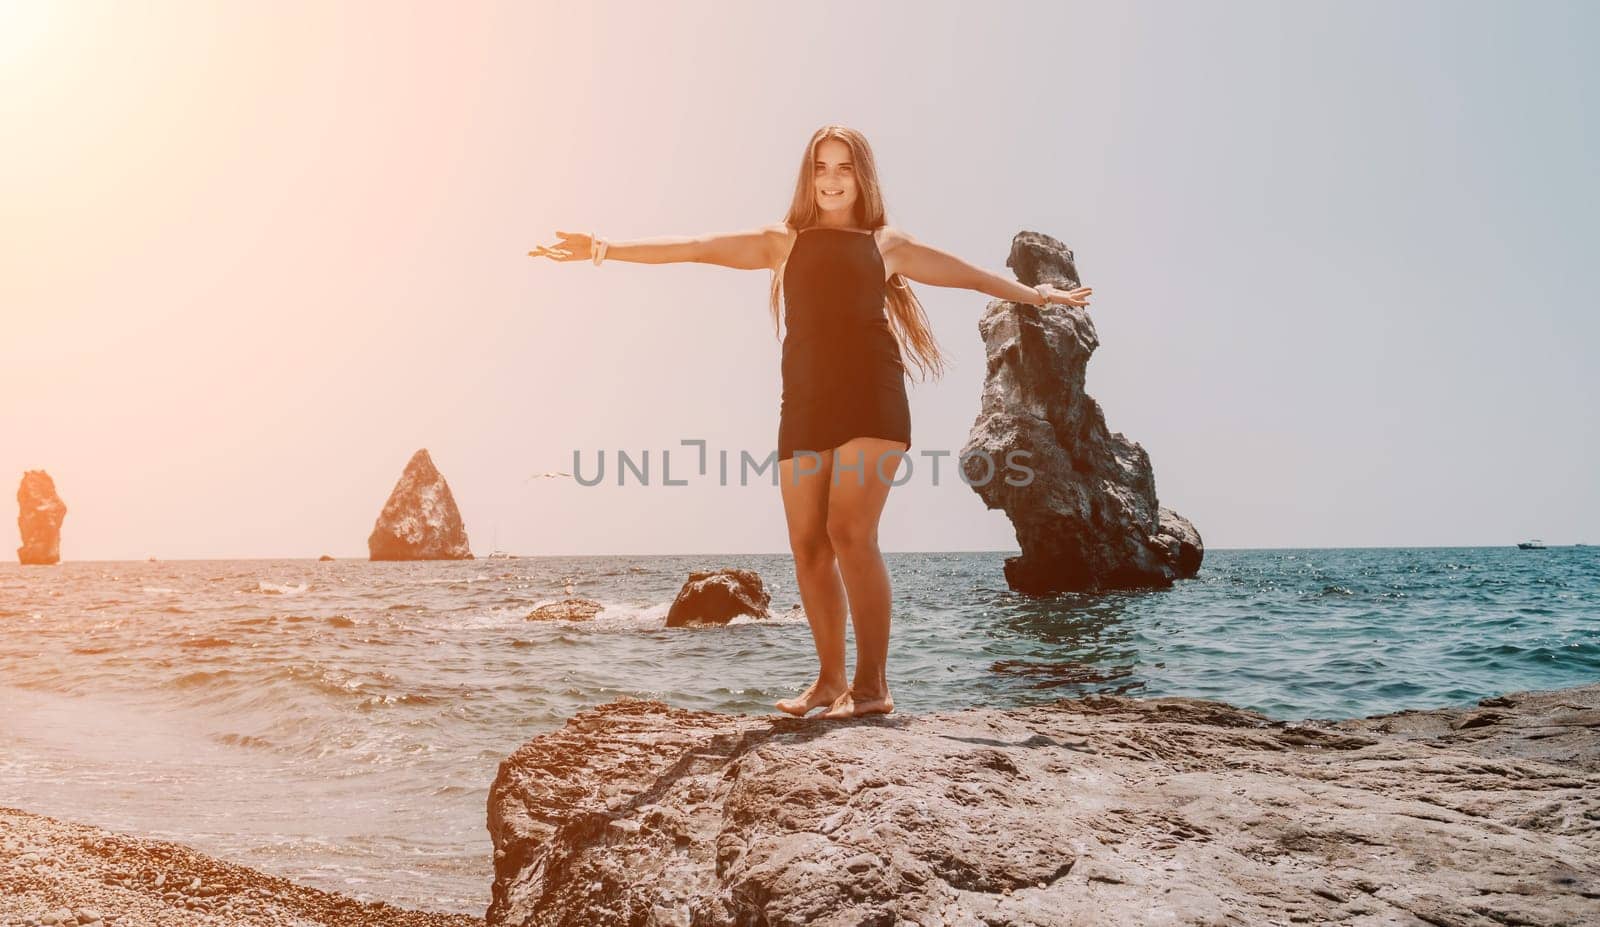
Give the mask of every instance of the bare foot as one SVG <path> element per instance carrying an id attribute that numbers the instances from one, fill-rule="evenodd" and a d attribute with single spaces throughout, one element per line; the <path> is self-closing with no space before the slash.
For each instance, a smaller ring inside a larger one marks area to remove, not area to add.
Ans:
<path id="1" fill-rule="evenodd" d="M 846 690 L 821 717 L 829 719 L 841 719 L 878 714 L 887 714 L 894 710 L 892 695 L 886 690 L 880 694 L 867 692 L 863 690 Z"/>
<path id="2" fill-rule="evenodd" d="M 791 715 L 802 717 L 816 708 L 834 703 L 841 695 L 847 693 L 847 689 L 842 683 L 824 684 L 820 679 L 815 681 L 800 695 L 793 698 L 781 700 L 774 704 L 777 709 Z"/>

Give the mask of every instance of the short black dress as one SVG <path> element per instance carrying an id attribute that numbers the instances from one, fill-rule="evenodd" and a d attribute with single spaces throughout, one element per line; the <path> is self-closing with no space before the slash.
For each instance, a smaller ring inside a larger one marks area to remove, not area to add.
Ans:
<path id="1" fill-rule="evenodd" d="M 826 452 L 855 437 L 876 437 L 906 442 L 909 450 L 911 435 L 904 362 L 887 316 L 885 270 L 874 233 L 832 227 L 812 227 L 798 231 L 783 273 L 786 333 L 782 344 L 782 390 L 778 436 L 778 460 L 789 459 L 798 451 Z"/>

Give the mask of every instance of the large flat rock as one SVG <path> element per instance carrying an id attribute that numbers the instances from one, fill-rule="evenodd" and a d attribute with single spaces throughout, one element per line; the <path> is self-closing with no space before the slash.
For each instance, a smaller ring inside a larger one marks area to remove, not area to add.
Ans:
<path id="1" fill-rule="evenodd" d="M 1406 924 L 1471 925 L 1600 923 L 1600 690 L 1599 686 L 1492 698 L 1471 709 L 1406 713 L 1356 721 L 1285 724 L 1214 701 L 1093 697 L 1044 707 L 828 722 L 686 711 L 645 700 L 598 706 L 524 745 L 503 762 L 488 801 L 496 871 L 489 924 L 706 925 Z"/>

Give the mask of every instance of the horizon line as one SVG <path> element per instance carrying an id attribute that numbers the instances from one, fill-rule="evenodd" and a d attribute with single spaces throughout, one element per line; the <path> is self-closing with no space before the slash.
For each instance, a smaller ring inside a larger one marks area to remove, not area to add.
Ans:
<path id="1" fill-rule="evenodd" d="M 1207 547 L 1206 551 L 1424 550 L 1481 549 L 1517 549 L 1517 542 L 1498 544 L 1432 545 L 1352 545 L 1261 547 Z M 706 557 L 793 556 L 790 551 L 732 552 L 723 551 L 671 553 L 649 552 L 538 554 L 510 554 L 500 559 L 547 559 L 593 557 Z M 46 566 L 70 563 L 135 563 L 160 562 L 257 561 L 300 561 L 323 562 L 319 556 L 218 557 L 163 557 L 152 555 L 140 558 L 63 558 L 55 564 L 41 564 Z M 909 554 L 999 554 L 1017 556 L 1021 554 L 1020 548 L 1003 549 L 911 550 L 882 550 L 884 555 Z M 476 562 L 490 560 L 489 555 L 475 555 L 471 559 L 445 558 L 420 558 L 416 560 L 373 560 L 367 555 L 327 555 L 338 561 L 388 562 L 399 563 L 432 562 Z M 1546 548 L 1580 547 L 1596 546 L 1583 542 L 1545 544 Z M 39 565 L 7 560 L 18 566 Z"/>

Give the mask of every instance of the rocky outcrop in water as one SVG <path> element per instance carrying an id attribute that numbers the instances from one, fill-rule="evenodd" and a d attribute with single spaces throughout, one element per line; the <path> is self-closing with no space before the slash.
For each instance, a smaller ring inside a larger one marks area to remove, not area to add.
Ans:
<path id="1" fill-rule="evenodd" d="M 595 600 L 584 598 L 567 598 L 558 601 L 544 604 L 536 607 L 526 616 L 526 620 L 543 621 L 557 620 L 572 621 L 591 621 L 603 608 L 603 604 Z"/>
<path id="2" fill-rule="evenodd" d="M 1600 684 L 1584 688 L 1486 699 L 1475 708 L 1406 713 L 1345 722 L 1284 723 L 1213 701 L 1102 696 L 1041 707 L 829 722 L 679 710 L 657 702 L 625 701 L 600 706 L 525 744 L 501 764 L 487 804 L 496 870 L 488 925 L 922 925 L 1355 924 L 1542 925 L 1596 923 L 1600 905 Z"/>
<path id="3" fill-rule="evenodd" d="M 763 618 L 769 617 L 770 595 L 765 589 L 759 574 L 751 570 L 725 568 L 712 571 L 695 571 L 691 573 L 670 607 L 666 621 L 666 627 L 680 627 L 697 624 L 724 624 L 741 615 Z"/>
<path id="4" fill-rule="evenodd" d="M 1045 310 L 1025 303 L 991 302 L 978 325 L 986 347 L 987 367 L 980 411 L 962 451 L 965 477 L 989 508 L 1003 509 L 1014 526 L 1021 554 L 1006 561 L 1004 572 L 1010 587 L 1022 592 L 1083 591 L 1170 586 L 1174 579 L 1195 576 L 1203 558 L 1203 544 L 1192 523 L 1158 503 L 1150 458 L 1138 443 L 1108 429 L 1101 407 L 1085 390 L 1086 367 L 1099 339 L 1086 309 L 1058 306 Z M 1070 289 L 1080 285 L 1071 251 L 1053 237 L 1024 231 L 1015 237 L 1007 264 L 1025 285 L 1049 284 Z M 1006 469 L 1013 458 L 1034 471 L 1031 477 Z"/>
<path id="5" fill-rule="evenodd" d="M 68 509 L 56 492 L 52 478 L 43 470 L 25 471 L 17 493 L 19 510 L 18 523 L 22 543 L 17 552 L 20 564 L 28 565 L 51 565 L 60 561 L 60 529 Z"/>
<path id="6" fill-rule="evenodd" d="M 410 460 L 385 505 L 368 540 L 370 561 L 474 559 L 460 515 L 448 485 L 433 463 L 427 449 L 419 449 Z"/>

